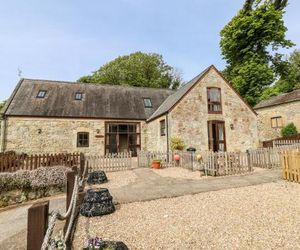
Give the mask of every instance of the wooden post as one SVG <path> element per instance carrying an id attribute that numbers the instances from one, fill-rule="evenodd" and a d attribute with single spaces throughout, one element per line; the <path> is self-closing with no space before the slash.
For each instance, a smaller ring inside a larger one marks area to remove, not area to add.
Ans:
<path id="1" fill-rule="evenodd" d="M 85 163 L 85 157 L 83 153 L 80 153 L 80 176 L 82 176 L 84 171 Z"/>
<path id="2" fill-rule="evenodd" d="M 27 250 L 37 250 L 41 249 L 41 248 L 43 241 L 48 225 L 49 202 L 50 201 L 45 201 L 47 202 L 38 203 L 31 206 L 28 210 L 28 220 L 27 241 Z"/>
<path id="3" fill-rule="evenodd" d="M 67 182 L 66 203 L 66 212 L 68 209 L 71 201 L 72 193 L 74 188 L 75 180 L 75 171 L 70 171 L 72 172 L 67 172 Z"/>

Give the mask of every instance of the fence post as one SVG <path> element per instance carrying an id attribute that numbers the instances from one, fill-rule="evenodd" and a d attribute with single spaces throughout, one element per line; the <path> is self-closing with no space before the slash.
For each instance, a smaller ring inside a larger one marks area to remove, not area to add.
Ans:
<path id="1" fill-rule="evenodd" d="M 41 249 L 41 248 L 43 241 L 48 225 L 49 202 L 50 201 L 45 201 L 47 202 L 38 203 L 31 206 L 28 210 L 28 220 L 27 241 L 27 250 L 37 250 Z"/>
<path id="2" fill-rule="evenodd" d="M 82 176 L 84 171 L 85 163 L 85 157 L 83 153 L 80 153 L 80 176 Z"/>
<path id="3" fill-rule="evenodd" d="M 252 170 L 252 166 L 250 154 L 249 150 L 246 150 L 247 156 L 248 170 L 250 173 Z"/>
<path id="4" fill-rule="evenodd" d="M 73 171 L 67 172 L 67 181 L 66 198 L 66 212 L 68 209 L 71 201 L 72 193 L 74 188 L 75 182 L 75 171 L 71 170 Z"/>

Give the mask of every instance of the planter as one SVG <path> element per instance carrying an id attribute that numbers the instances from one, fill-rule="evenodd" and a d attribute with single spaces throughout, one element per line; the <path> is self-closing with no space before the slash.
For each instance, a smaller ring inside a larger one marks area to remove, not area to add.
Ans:
<path id="1" fill-rule="evenodd" d="M 152 164 L 152 168 L 156 169 L 160 169 L 161 167 L 161 162 L 159 161 L 153 161 Z"/>

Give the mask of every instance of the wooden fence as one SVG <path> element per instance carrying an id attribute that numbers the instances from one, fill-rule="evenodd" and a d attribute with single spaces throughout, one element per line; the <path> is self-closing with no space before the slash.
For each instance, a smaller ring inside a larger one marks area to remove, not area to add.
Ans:
<path id="1" fill-rule="evenodd" d="M 67 173 L 66 203 L 66 213 L 64 214 L 59 211 L 55 210 L 51 213 L 49 213 L 49 201 L 37 203 L 33 205 L 28 209 L 27 226 L 27 250 L 53 249 L 48 247 L 50 243 L 53 238 L 55 224 L 56 220 L 61 220 L 65 221 L 64 225 L 63 236 L 63 240 L 66 245 L 66 249 L 71 249 L 71 244 L 73 235 L 76 228 L 76 219 L 85 194 L 84 189 L 87 171 L 85 168 L 83 160 L 80 163 L 80 169 L 73 167 L 71 171 Z M 49 227 L 52 229 L 48 232 Z"/>
<path id="2" fill-rule="evenodd" d="M 174 152 L 145 152 L 141 151 L 138 155 L 138 163 L 139 167 L 150 167 L 153 160 L 159 159 L 163 168 L 168 167 L 181 167 L 186 168 L 192 170 L 203 170 L 206 174 L 215 176 L 226 175 L 239 174 L 251 171 L 254 169 L 249 164 L 249 155 L 246 153 L 242 153 L 216 152 L 209 152 L 193 153 L 180 151 Z M 175 153 L 180 156 L 180 160 L 175 162 L 174 158 Z"/>
<path id="3" fill-rule="evenodd" d="M 263 141 L 263 146 L 264 148 L 275 147 L 279 146 L 290 145 L 300 143 L 300 133 L 297 134 L 292 136 L 286 137 L 282 137 L 271 140 L 265 141 Z"/>
<path id="4" fill-rule="evenodd" d="M 291 145 L 300 144 L 300 139 L 296 140 L 274 140 L 273 143 L 273 147 L 278 147 L 282 146 Z"/>
<path id="5" fill-rule="evenodd" d="M 103 170 L 109 172 L 125 170 L 129 170 L 133 168 L 132 160 L 132 156 L 131 152 L 125 152 L 121 153 L 110 153 L 102 156 L 100 155 L 94 155 L 86 156 L 86 163 L 88 167 L 89 172 L 97 170 Z"/>
<path id="6" fill-rule="evenodd" d="M 159 160 L 161 163 L 162 168 L 169 167 L 180 167 L 189 169 L 194 170 L 199 169 L 203 169 L 203 167 L 200 161 L 197 161 L 195 153 L 191 153 L 182 151 L 175 151 L 177 152 L 172 151 L 168 152 L 156 151 L 151 152 L 145 151 L 139 151 L 138 154 L 138 166 L 141 167 L 150 167 L 152 163 L 153 160 Z M 180 160 L 175 162 L 174 157 L 175 154 L 177 154 L 180 156 Z"/>
<path id="7" fill-rule="evenodd" d="M 46 154 L 42 154 L 28 155 L 24 154 L 18 155 L 14 153 L 6 153 L 0 155 L 0 172 L 13 172 L 19 170 L 32 170 L 36 169 L 40 167 L 47 167 L 59 165 L 70 167 L 78 165 L 83 154 L 77 153 Z"/>
<path id="8" fill-rule="evenodd" d="M 283 179 L 300 183 L 300 151 L 298 150 L 295 150 L 291 151 L 286 151 L 282 152 L 281 157 L 282 166 L 283 174 Z"/>

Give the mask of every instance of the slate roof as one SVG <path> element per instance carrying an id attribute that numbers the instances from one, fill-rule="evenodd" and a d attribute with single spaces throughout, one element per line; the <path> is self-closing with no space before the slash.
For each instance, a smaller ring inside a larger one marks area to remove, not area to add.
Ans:
<path id="1" fill-rule="evenodd" d="M 207 68 L 198 75 L 195 77 L 190 81 L 177 90 L 174 94 L 170 95 L 162 104 L 151 116 L 148 120 L 152 120 L 166 113 L 179 101 L 180 101 L 183 96 L 193 87 L 195 83 L 197 83 L 200 78 L 207 72 L 209 71 L 209 69 L 213 66 L 211 66 Z"/>
<path id="2" fill-rule="evenodd" d="M 300 89 L 296 90 L 295 90 L 289 93 L 281 94 L 277 96 L 272 97 L 266 100 L 264 100 L 257 104 L 254 108 L 254 109 L 258 109 L 266 107 L 278 105 L 295 101 L 300 101 Z"/>
<path id="3" fill-rule="evenodd" d="M 145 120 L 149 118 L 152 114 L 162 103 L 167 97 L 174 93 L 174 90 L 152 88 L 106 85 L 99 85 L 70 82 L 29 79 L 21 79 L 3 111 L 4 115 L 11 116 L 64 117 L 89 118 L 124 119 Z M 143 98 L 150 98 L 152 102 L 152 108 L 144 108 Z M 79 101 L 74 99 L 76 91 L 84 93 L 83 100 Z M 47 90 L 45 98 L 36 98 L 39 90 Z"/>

